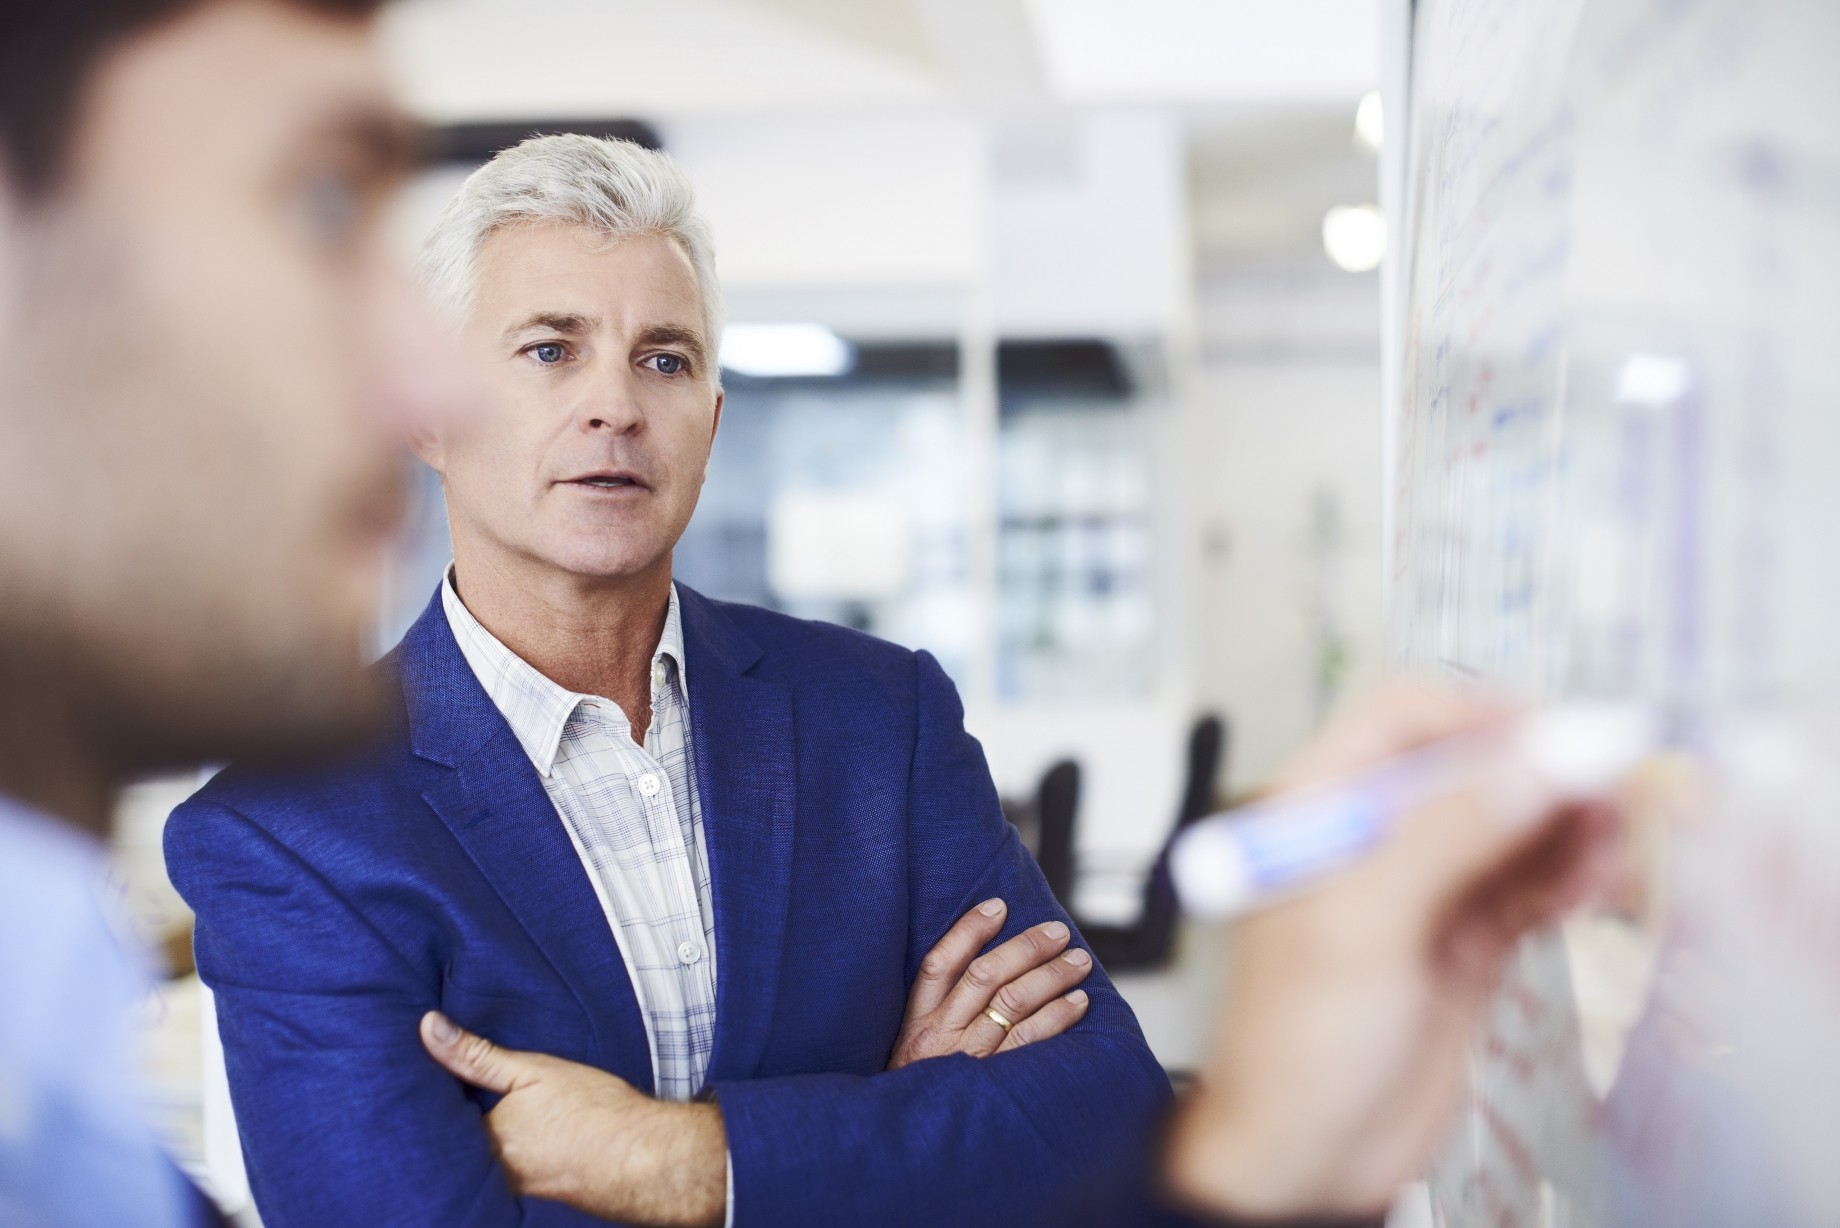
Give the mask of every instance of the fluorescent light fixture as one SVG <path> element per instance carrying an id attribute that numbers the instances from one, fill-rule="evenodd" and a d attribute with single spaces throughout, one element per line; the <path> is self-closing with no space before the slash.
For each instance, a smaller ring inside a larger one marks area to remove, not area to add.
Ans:
<path id="1" fill-rule="evenodd" d="M 1622 363 L 1616 377 L 1616 399 L 1621 402 L 1656 408 L 1666 408 L 1682 399 L 1691 387 L 1691 373 L 1688 363 L 1682 358 L 1638 352 L 1630 354 Z"/>
<path id="2" fill-rule="evenodd" d="M 744 375 L 758 377 L 831 377 L 848 373 L 855 364 L 855 349 L 829 328 L 819 323 L 731 323 L 726 326 L 721 346 L 720 364 L 723 368 Z"/>
<path id="3" fill-rule="evenodd" d="M 1357 107 L 1355 117 L 1355 133 L 1357 141 L 1365 148 L 1376 153 L 1381 149 L 1384 133 L 1383 106 L 1380 92 L 1375 90 L 1363 95 Z"/>
<path id="4" fill-rule="evenodd" d="M 1349 272 L 1369 272 L 1379 265 L 1385 253 L 1387 234 L 1384 216 L 1374 204 L 1333 206 L 1325 215 L 1323 223 L 1323 240 L 1325 251 L 1337 266 Z"/>

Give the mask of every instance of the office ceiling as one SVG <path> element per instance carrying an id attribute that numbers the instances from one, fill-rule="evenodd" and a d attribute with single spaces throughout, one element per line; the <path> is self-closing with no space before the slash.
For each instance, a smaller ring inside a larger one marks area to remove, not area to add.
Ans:
<path id="1" fill-rule="evenodd" d="M 1378 5 L 1376 0 L 541 0 L 403 0 L 386 17 L 388 38 L 412 104 L 437 121 L 519 118 L 535 114 L 636 114 L 658 118 L 713 114 L 927 107 L 1014 108 L 1039 105 L 1148 104 L 1188 109 L 1250 105 L 1349 106 L 1378 81 Z"/>
<path id="2" fill-rule="evenodd" d="M 978 115 L 991 119 L 1000 172 L 1035 132 L 1053 133 L 1067 114 L 1092 108 L 1149 108 L 1176 117 L 1187 134 L 1191 172 L 1190 210 L 1197 254 L 1205 260 L 1249 251 L 1311 248 L 1328 205 L 1373 198 L 1374 164 L 1352 141 L 1353 105 L 1378 79 L 1378 0 L 403 0 L 386 13 L 386 38 L 411 107 L 433 122 L 632 117 L 669 125 L 673 120 Z"/>
<path id="3" fill-rule="evenodd" d="M 1374 201 L 1377 188 L 1376 155 L 1356 141 L 1351 107 L 1280 110 L 1248 107 L 1234 112 L 1218 112 L 1193 119 L 1188 126 L 1190 221 L 1196 254 L 1202 264 L 1250 255 L 1281 253 L 1320 255 L 1322 217 L 1334 205 Z"/>
<path id="4" fill-rule="evenodd" d="M 732 0 L 736 6 L 768 13 L 788 24 L 861 47 L 923 71 L 941 73 L 945 70 L 915 4 L 903 2 L 887 3 L 859 0 Z"/>

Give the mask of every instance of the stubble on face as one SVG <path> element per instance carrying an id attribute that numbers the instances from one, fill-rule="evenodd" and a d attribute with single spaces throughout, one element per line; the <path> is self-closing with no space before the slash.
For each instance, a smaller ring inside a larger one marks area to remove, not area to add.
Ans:
<path id="1" fill-rule="evenodd" d="M 380 712 L 379 691 L 360 663 L 362 633 L 375 608 L 381 550 L 400 507 L 400 459 L 375 419 L 371 319 L 380 281 L 371 214 L 396 173 L 384 134 L 394 123 L 365 27 L 273 4 L 211 4 L 120 49 L 97 77 L 67 184 L 14 223 L 0 354 L 0 418 L 12 443 L 0 459 L 0 682 L 8 705 L 34 704 L 114 777 L 210 758 L 305 755 L 349 741 Z"/>

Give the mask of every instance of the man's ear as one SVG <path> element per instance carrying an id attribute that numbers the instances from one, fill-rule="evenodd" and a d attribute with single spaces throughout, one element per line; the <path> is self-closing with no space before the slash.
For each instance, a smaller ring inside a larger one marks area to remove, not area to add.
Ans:
<path id="1" fill-rule="evenodd" d="M 709 448 L 706 452 L 703 479 L 707 481 L 708 469 L 713 453 L 714 442 L 719 429 L 725 403 L 725 391 L 718 386 L 712 422 L 710 444 Z"/>
<path id="2" fill-rule="evenodd" d="M 445 448 L 439 435 L 432 425 L 424 421 L 411 426 L 406 433 L 408 444 L 415 456 L 436 472 L 444 476 Z"/>

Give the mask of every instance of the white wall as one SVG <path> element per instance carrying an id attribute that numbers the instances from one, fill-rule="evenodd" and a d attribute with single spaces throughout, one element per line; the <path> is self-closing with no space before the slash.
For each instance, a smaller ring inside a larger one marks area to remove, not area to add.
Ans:
<path id="1" fill-rule="evenodd" d="M 1193 680 L 1198 703 L 1224 712 L 1232 724 L 1228 787 L 1237 790 L 1264 783 L 1285 754 L 1312 730 L 1318 721 L 1319 608 L 1326 599 L 1351 654 L 1346 690 L 1370 684 L 1385 665 L 1381 581 L 1379 366 L 1374 362 L 1253 359 L 1206 363 L 1184 414 L 1191 439 L 1186 480 L 1192 507 Z M 1319 492 L 1330 492 L 1341 511 L 1341 550 L 1325 582 L 1315 526 Z"/>
<path id="2" fill-rule="evenodd" d="M 990 213 L 990 280 L 996 324 L 1005 336 L 1165 336 L 1185 325 L 1191 310 L 1186 165 L 1182 126 L 1174 115 L 1152 109 L 1086 111 L 1051 125 L 1008 124 L 998 135 Z"/>
<path id="3" fill-rule="evenodd" d="M 694 182 L 700 206 L 715 230 L 719 271 L 725 287 L 736 291 L 889 286 L 920 289 L 965 285 L 981 277 L 986 226 L 986 140 L 980 125 L 950 116 L 877 114 L 756 119 L 732 118 L 686 119 L 660 125 L 665 146 Z"/>

